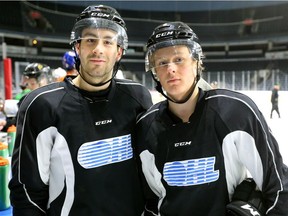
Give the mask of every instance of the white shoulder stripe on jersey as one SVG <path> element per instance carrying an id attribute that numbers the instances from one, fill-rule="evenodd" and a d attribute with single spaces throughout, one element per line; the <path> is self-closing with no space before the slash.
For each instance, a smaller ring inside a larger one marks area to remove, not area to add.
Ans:
<path id="1" fill-rule="evenodd" d="M 118 82 L 116 81 L 117 84 L 124 85 L 131 85 L 144 86 L 142 84 L 134 82 Z"/>
<path id="2" fill-rule="evenodd" d="M 149 111 L 148 109 L 148 113 L 147 111 L 141 118 L 140 117 L 136 123 L 137 125 L 138 123 L 139 122 L 146 117 L 151 114 L 155 112 L 159 111 L 159 109 L 153 109 L 155 110 L 151 110 Z"/>

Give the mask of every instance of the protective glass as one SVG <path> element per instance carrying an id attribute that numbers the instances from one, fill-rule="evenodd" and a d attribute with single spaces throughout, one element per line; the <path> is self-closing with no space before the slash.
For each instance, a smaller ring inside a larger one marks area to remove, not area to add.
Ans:
<path id="1" fill-rule="evenodd" d="M 88 48 L 95 48 L 96 45 L 100 43 L 104 45 L 106 47 L 112 47 L 116 45 L 118 45 L 117 42 L 118 35 L 116 35 L 112 37 L 110 36 L 99 37 L 101 36 L 94 37 L 92 36 L 87 36 L 79 38 L 80 41 L 81 39 L 81 45 Z"/>
<path id="2" fill-rule="evenodd" d="M 92 17 L 93 18 L 86 18 L 81 20 L 76 23 L 71 33 L 71 37 L 70 44 L 74 44 L 83 39 L 82 33 L 84 29 L 90 28 L 101 29 L 106 29 L 111 30 L 116 33 L 115 38 L 118 46 L 119 46 L 125 50 L 127 49 L 128 45 L 128 37 L 126 32 L 125 29 L 121 26 L 110 20 Z M 114 39 L 109 40 L 113 41 Z"/>
<path id="3" fill-rule="evenodd" d="M 156 60 L 154 56 L 155 51 L 159 49 L 172 46 L 183 45 L 187 46 L 190 51 L 191 55 L 189 56 L 192 57 L 197 60 L 199 60 L 203 59 L 204 56 L 203 55 L 201 46 L 196 42 L 190 39 L 178 39 L 180 40 L 175 39 L 177 40 L 172 40 L 160 42 L 153 45 L 149 47 L 146 53 L 145 62 L 145 68 L 146 72 L 148 72 L 152 70 L 154 68 L 158 66 L 156 64 L 155 66 Z M 165 65 L 165 61 L 163 64 Z"/>
<path id="4" fill-rule="evenodd" d="M 187 54 L 176 53 L 176 51 L 172 57 L 168 59 L 166 56 L 159 56 L 155 55 L 153 56 L 154 60 L 154 67 L 151 68 L 152 72 L 154 73 L 158 72 L 161 73 L 167 71 L 167 68 L 173 65 L 177 67 L 181 67 L 186 65 L 191 62 L 192 55 L 190 52 L 187 56 Z"/>
<path id="5" fill-rule="evenodd" d="M 201 47 L 198 43 L 192 40 L 188 39 L 180 39 L 178 40 L 173 40 L 160 42 L 155 44 L 148 48 L 145 59 L 145 68 L 146 72 L 150 72 L 151 71 L 156 79 L 158 79 L 156 73 L 157 72 L 166 71 L 168 66 L 172 64 L 179 66 L 184 65 L 188 62 L 190 62 L 191 58 L 195 60 L 199 60 L 203 59 L 203 55 Z M 174 56 L 172 59 L 168 59 L 164 56 L 157 56 L 155 55 L 155 51 L 162 48 L 168 47 L 179 46 L 177 45 L 182 45 L 187 46 L 189 51 L 189 55 L 185 55 L 177 52 L 176 48 L 174 52 Z"/>

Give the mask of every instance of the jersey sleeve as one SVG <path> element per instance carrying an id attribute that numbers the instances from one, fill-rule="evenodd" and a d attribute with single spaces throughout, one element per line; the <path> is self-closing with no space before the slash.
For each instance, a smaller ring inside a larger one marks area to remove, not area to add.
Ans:
<path id="1" fill-rule="evenodd" d="M 156 142 L 155 137 L 151 133 L 150 129 L 149 124 L 144 118 L 155 110 L 149 110 L 140 117 L 137 123 L 136 128 L 136 134 L 137 152 L 140 158 L 140 162 L 141 178 L 144 192 L 145 200 L 145 216 L 149 216 L 158 215 L 158 205 L 161 194 L 157 192 L 158 188 L 154 186 L 154 182 L 155 175 L 161 174 L 159 173 L 155 165 L 155 160 L 153 152 L 153 146 L 150 144 Z"/>
<path id="2" fill-rule="evenodd" d="M 43 174 L 41 179 L 40 172 L 45 172 L 45 170 L 40 170 L 42 166 L 38 163 L 37 146 L 36 147 L 37 137 L 43 128 L 39 127 L 39 126 L 44 124 L 45 118 L 49 118 L 47 110 L 45 110 L 45 105 L 39 106 L 38 99 L 30 94 L 23 100 L 18 113 L 17 126 L 15 145 L 12 158 L 12 177 L 9 183 L 10 195 L 11 203 L 13 207 L 13 215 L 16 216 L 20 215 L 22 216 L 31 215 L 35 216 L 46 215 L 46 212 L 48 200 L 48 182 L 43 182 Z M 49 163 L 45 165 L 49 168 Z"/>
<path id="3" fill-rule="evenodd" d="M 141 84 L 130 80 L 123 80 L 115 79 L 119 89 L 120 89 L 120 91 L 124 92 L 129 95 L 130 98 L 131 96 L 131 99 L 138 103 L 142 109 L 143 110 L 137 110 L 137 113 L 142 113 L 152 106 L 152 98 L 150 93 L 148 89 Z"/>
<path id="4" fill-rule="evenodd" d="M 254 102 L 244 96 L 238 95 L 237 101 L 236 103 L 229 101 L 230 104 L 226 104 L 227 100 L 222 101 L 222 106 L 226 105 L 225 115 L 223 114 L 220 121 L 224 122 L 225 126 L 220 126 L 227 128 L 228 132 L 223 141 L 223 151 L 225 162 L 226 177 L 228 184 L 228 191 L 229 189 L 229 182 L 233 182 L 233 178 L 237 180 L 237 176 L 241 171 L 242 167 L 246 168 L 249 172 L 259 188 L 262 192 L 267 206 L 267 210 L 266 215 L 281 216 L 287 215 L 288 209 L 288 170 L 282 159 L 277 141 L 273 135 L 264 117 Z M 234 116 L 236 112 L 238 116 Z M 235 98 L 231 97 L 233 101 Z"/>
<path id="5" fill-rule="evenodd" d="M 288 211 L 288 168 L 283 162 L 282 156 L 279 150 L 279 147 L 277 141 L 270 130 L 265 121 L 263 116 L 260 121 L 263 126 L 264 134 L 264 138 L 267 133 L 267 140 L 263 144 L 264 147 L 263 149 L 260 141 L 258 145 L 257 143 L 257 148 L 260 154 L 261 154 L 261 158 L 263 166 L 263 180 L 262 191 L 266 200 L 267 204 L 267 216 L 277 215 L 282 216 L 287 215 Z M 254 175 L 256 177 L 257 175 L 257 171 Z M 264 148 L 264 152 L 262 152 Z"/>

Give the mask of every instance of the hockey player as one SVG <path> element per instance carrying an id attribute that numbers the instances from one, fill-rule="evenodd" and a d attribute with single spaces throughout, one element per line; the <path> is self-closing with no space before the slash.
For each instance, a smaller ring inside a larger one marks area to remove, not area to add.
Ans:
<path id="1" fill-rule="evenodd" d="M 15 96 L 16 101 L 17 100 L 21 100 L 20 99 L 31 91 L 44 85 L 48 84 L 49 77 L 50 67 L 44 64 L 34 62 L 27 65 L 24 70 L 22 77 L 22 81 L 21 88 L 23 88 L 23 90 Z"/>
<path id="2" fill-rule="evenodd" d="M 15 147 L 12 159 L 12 178 L 9 184 L 14 216 L 38 216 L 42 215 L 59 216 L 93 216 L 98 215 L 113 216 L 117 215 L 134 216 L 140 216 L 144 209 L 142 192 L 139 175 L 134 156 L 134 136 L 137 116 L 149 108 L 153 104 L 148 90 L 138 83 L 132 81 L 114 79 L 121 58 L 128 45 L 125 22 L 114 8 L 101 5 L 87 7 L 77 18 L 71 34 L 71 44 L 76 53 L 77 59 L 76 63 L 80 74 L 74 79 L 65 78 L 63 82 L 55 82 L 31 92 L 22 102 L 19 113 Z"/>
<path id="3" fill-rule="evenodd" d="M 26 80 L 27 84 L 27 88 L 31 90 L 31 91 L 36 89 L 42 86 L 47 85 L 49 81 L 48 76 L 49 76 L 50 68 L 48 65 L 43 64 L 34 62 L 27 65 L 23 73 L 23 77 L 24 76 L 28 79 Z"/>
<path id="4" fill-rule="evenodd" d="M 64 53 L 62 60 L 62 65 L 63 67 L 66 71 L 66 75 L 67 77 L 71 77 L 72 79 L 76 77 L 78 74 L 78 73 L 75 67 L 75 59 L 76 55 L 74 51 L 68 51 Z"/>
<path id="5" fill-rule="evenodd" d="M 271 99 L 272 109 L 271 107 L 270 117 L 272 120 L 273 111 L 277 111 L 275 112 L 277 113 L 279 118 L 280 118 L 280 115 L 278 103 L 279 93 L 278 94 L 280 87 L 280 85 L 276 84 L 275 84 L 272 90 Z"/>
<path id="6" fill-rule="evenodd" d="M 241 93 L 223 89 L 216 89 L 205 91 L 198 87 L 197 83 L 201 75 L 203 54 L 196 35 L 189 26 L 181 22 L 170 22 L 156 27 L 147 43 L 146 66 L 146 71 L 152 73 L 157 84 L 157 90 L 168 99 L 153 105 L 137 122 L 137 144 L 142 164 L 142 170 L 153 193 L 147 195 L 150 201 L 156 200 L 157 204 L 153 206 L 153 202 L 149 202 L 146 207 L 154 215 L 177 216 L 220 216 L 229 215 L 226 211 L 236 215 L 251 215 L 288 216 L 288 171 L 282 160 L 278 145 L 267 124 L 262 114 L 251 99 Z M 259 197 L 257 206 L 250 204 L 250 199 L 244 200 L 238 199 L 243 191 L 249 196 L 251 187 L 254 194 L 255 185 L 243 182 L 244 189 L 234 194 L 235 188 L 249 175 L 256 183 L 264 198 Z"/>

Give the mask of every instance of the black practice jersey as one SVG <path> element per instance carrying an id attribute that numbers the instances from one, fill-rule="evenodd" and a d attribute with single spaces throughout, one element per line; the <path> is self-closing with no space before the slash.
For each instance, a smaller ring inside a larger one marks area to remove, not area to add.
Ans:
<path id="1" fill-rule="evenodd" d="M 142 190 L 139 181 L 133 143 L 137 116 L 149 108 L 152 104 L 150 92 L 140 84 L 127 80 L 113 80 L 107 97 L 84 97 L 80 90 L 74 86 L 68 78 L 64 82 L 54 83 L 35 90 L 28 94 L 21 104 L 18 115 L 16 141 L 12 161 L 12 169 L 13 175 L 9 185 L 14 215 L 29 216 L 45 215 L 58 216 L 113 216 L 117 215 L 134 216 L 140 216 L 144 209 Z"/>
<path id="2" fill-rule="evenodd" d="M 267 215 L 288 216 L 288 168 L 283 164 L 276 140 L 271 133 L 262 114 L 250 98 L 240 93 L 221 89 L 206 91 L 201 90 L 194 113 L 190 117 L 189 122 L 185 123 L 168 111 L 168 102 L 164 101 L 154 105 L 137 121 L 137 139 L 139 146 L 139 152 L 142 163 L 142 170 L 151 189 L 157 196 L 158 211 L 164 216 L 225 216 L 225 207 L 230 200 L 236 186 L 248 176 L 252 176 L 263 194 L 268 207 Z"/>

